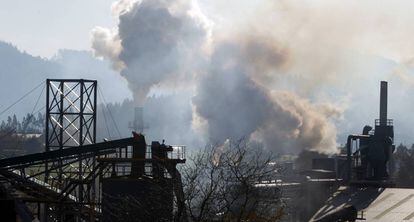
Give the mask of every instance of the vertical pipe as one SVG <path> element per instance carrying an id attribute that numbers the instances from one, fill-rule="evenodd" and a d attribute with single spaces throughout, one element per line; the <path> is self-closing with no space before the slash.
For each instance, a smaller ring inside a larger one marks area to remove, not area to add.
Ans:
<path id="1" fill-rule="evenodd" d="M 84 138 L 83 134 L 84 124 L 84 107 L 85 109 L 84 102 L 84 98 L 85 94 L 84 90 L 85 86 L 85 82 L 82 78 L 79 83 L 79 87 L 80 92 L 79 97 L 80 108 L 79 113 L 79 139 L 78 137 L 79 142 L 79 146 L 83 146 L 84 144 Z M 84 185 L 82 182 L 78 187 L 78 199 L 79 209 L 82 209 L 82 207 L 84 200 Z M 80 153 L 78 156 L 79 162 L 78 161 L 79 166 L 78 167 L 78 177 L 79 181 L 83 181 L 83 162 L 81 158 L 81 157 Z M 77 218 L 76 216 L 76 221 L 80 221 L 80 214 Z M 89 195 L 86 196 L 89 197 Z"/>
<path id="2" fill-rule="evenodd" d="M 97 82 L 96 80 L 92 82 L 93 86 L 93 97 L 94 95 L 93 102 L 93 124 L 92 143 L 96 143 L 96 128 L 97 108 Z M 98 202 L 100 201 L 96 199 L 96 182 L 95 178 L 93 182 L 91 182 L 92 189 L 91 190 L 91 198 L 90 202 L 93 203 L 91 208 L 91 216 L 90 221 L 95 221 L 96 218 L 94 208 L 95 208 L 95 204 L 94 204 L 97 200 Z M 94 170 L 96 166 L 96 159 L 94 155 L 92 158 L 92 166 Z"/>
<path id="3" fill-rule="evenodd" d="M 347 178 L 346 178 L 348 183 L 351 179 L 352 173 L 352 156 L 351 152 L 352 140 L 352 136 L 348 136 L 347 141 L 346 147 L 347 149 Z"/>
<path id="4" fill-rule="evenodd" d="M 79 139 L 78 137 L 79 142 L 79 146 L 83 146 L 84 144 L 83 127 L 84 129 L 84 106 L 85 108 L 84 101 L 84 94 L 85 94 L 84 90 L 86 87 L 85 88 L 85 83 L 83 79 L 81 79 L 79 84 L 80 90 L 79 98 L 80 102 L 80 109 L 79 116 L 80 114 L 79 123 Z M 81 179 L 81 178 L 82 177 L 78 178 Z M 87 136 L 86 134 L 85 137 Z M 81 171 L 80 173 L 82 173 Z"/>
<path id="5" fill-rule="evenodd" d="M 93 112 L 93 135 L 92 133 L 93 138 L 92 142 L 95 143 L 96 143 L 96 127 L 97 111 L 97 89 L 98 85 L 97 84 L 97 80 L 93 81 L 93 86 L 94 84 L 93 91 L 94 98 L 93 105 L 94 103 Z"/>
<path id="6" fill-rule="evenodd" d="M 134 130 L 138 132 L 139 133 L 143 133 L 144 129 L 143 118 L 143 107 L 135 107 L 134 120 Z"/>
<path id="7" fill-rule="evenodd" d="M 64 102 L 65 96 L 66 98 L 65 91 L 64 80 L 60 80 L 59 82 L 60 98 L 58 107 L 59 111 L 59 123 L 61 127 L 60 126 L 59 133 L 59 140 L 58 138 L 59 148 L 57 149 L 62 150 L 64 145 L 63 139 L 64 141 L 63 133 L 64 135 L 64 116 L 66 116 L 65 110 L 64 107 L 65 103 Z M 57 183 L 58 188 L 62 190 L 64 189 L 63 184 L 59 184 L 60 181 L 62 181 L 63 175 L 63 162 L 62 158 L 58 158 L 58 171 L 59 173 Z M 63 210 L 64 212 L 64 207 L 63 202 L 59 202 L 58 207 L 58 218 L 60 217 L 62 222 L 64 217 Z"/>
<path id="8" fill-rule="evenodd" d="M 385 81 L 381 81 L 380 90 L 380 117 L 379 115 L 380 121 L 380 125 L 387 125 L 387 82 Z"/>
<path id="9" fill-rule="evenodd" d="M 45 122 L 46 120 L 45 127 L 45 152 L 46 152 L 50 151 L 49 142 L 49 132 L 50 110 L 49 97 L 50 83 L 50 79 L 47 79 L 46 82 L 46 115 Z M 49 173 L 48 170 L 48 162 L 46 162 L 45 165 L 45 181 L 47 184 L 48 180 Z"/>
<path id="10" fill-rule="evenodd" d="M 64 102 L 65 96 L 64 81 L 62 80 L 59 81 L 60 99 L 58 100 L 60 105 L 58 105 L 59 111 L 59 123 L 61 127 L 60 126 L 59 133 L 59 138 L 58 140 L 59 144 L 59 148 L 57 149 L 62 150 L 63 148 L 63 142 L 64 126 L 64 122 L 63 120 L 65 115 Z M 61 162 L 59 161 L 60 166 L 61 166 Z M 62 170 L 60 167 L 60 171 Z"/>
<path id="11" fill-rule="evenodd" d="M 64 107 L 65 91 L 64 82 L 62 79 L 59 83 L 60 97 L 59 101 L 60 105 L 58 105 L 59 109 L 59 123 L 61 127 L 60 126 L 59 133 L 59 137 L 58 141 L 59 145 L 59 150 L 62 150 L 64 145 L 64 136 L 63 138 L 64 132 L 64 116 L 66 115 Z M 58 177 L 58 181 L 62 181 L 63 171 L 63 163 L 62 158 L 59 158 L 58 161 L 58 166 L 59 166 L 58 170 L 59 174 Z M 63 189 L 62 185 L 58 185 L 60 186 L 59 189 Z"/>
<path id="12" fill-rule="evenodd" d="M 49 133 L 50 109 L 51 108 L 49 103 L 50 89 L 50 79 L 46 79 L 46 115 L 45 122 L 46 120 L 45 127 L 45 150 L 46 152 L 50 151 L 49 137 Z M 39 205 L 39 209 L 41 205 L 41 209 L 39 211 L 39 220 L 43 222 L 47 222 L 48 209 L 48 205 L 46 203 L 42 203 L 44 204 Z M 44 179 L 45 183 L 48 183 L 49 172 L 48 167 L 48 162 L 46 162 L 45 165 L 45 175 Z"/>
<path id="13" fill-rule="evenodd" d="M 145 138 L 142 134 L 138 134 L 134 133 L 133 135 L 134 137 L 134 141 L 132 149 L 132 159 L 134 160 L 131 165 L 131 177 L 133 178 L 137 178 L 142 176 L 145 172 L 145 164 L 146 150 L 147 146 L 146 145 Z"/>

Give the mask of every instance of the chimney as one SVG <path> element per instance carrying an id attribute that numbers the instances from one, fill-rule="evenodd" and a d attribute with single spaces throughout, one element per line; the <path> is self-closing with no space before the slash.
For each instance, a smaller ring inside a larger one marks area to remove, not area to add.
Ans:
<path id="1" fill-rule="evenodd" d="M 138 133 L 143 133 L 144 129 L 143 112 L 143 107 L 135 107 L 134 110 L 134 118 L 133 122 L 130 122 L 130 126 L 129 127 L 134 131 Z"/>
<path id="2" fill-rule="evenodd" d="M 387 125 L 387 82 L 385 81 L 381 81 L 380 90 L 380 113 L 379 119 L 380 125 Z"/>

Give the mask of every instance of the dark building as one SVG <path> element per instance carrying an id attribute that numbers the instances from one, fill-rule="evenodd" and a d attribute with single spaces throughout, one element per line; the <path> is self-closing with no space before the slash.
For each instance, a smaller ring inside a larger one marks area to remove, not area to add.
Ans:
<path id="1" fill-rule="evenodd" d="M 370 126 L 365 126 L 361 134 L 349 135 L 347 141 L 346 148 L 347 152 L 346 165 L 346 176 L 343 184 L 326 202 L 318 211 L 311 220 L 316 222 L 333 221 L 413 221 L 414 215 L 412 207 L 414 203 L 414 189 L 400 189 L 396 188 L 389 174 L 389 161 L 395 148 L 394 143 L 394 132 L 393 121 L 387 118 L 387 82 L 382 81 L 380 87 L 380 106 L 379 119 L 375 120 L 375 125 L 374 129 Z"/>

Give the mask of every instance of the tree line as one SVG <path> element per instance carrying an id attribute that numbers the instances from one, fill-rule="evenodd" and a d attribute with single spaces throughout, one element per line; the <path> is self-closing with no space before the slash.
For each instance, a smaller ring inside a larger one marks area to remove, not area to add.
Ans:
<path id="1" fill-rule="evenodd" d="M 44 114 L 39 113 L 36 115 L 28 113 L 21 119 L 20 121 L 14 113 L 12 116 L 7 116 L 6 120 L 2 120 L 0 126 L 0 131 L 4 132 L 8 132 L 10 131 L 14 133 L 25 134 L 39 134 L 43 133 L 45 124 L 45 118 Z"/>
<path id="2" fill-rule="evenodd" d="M 400 143 L 397 147 L 392 158 L 391 163 L 391 171 L 397 187 L 412 188 L 414 187 L 414 174 L 411 172 L 414 168 L 414 144 L 411 145 L 411 147 Z"/>

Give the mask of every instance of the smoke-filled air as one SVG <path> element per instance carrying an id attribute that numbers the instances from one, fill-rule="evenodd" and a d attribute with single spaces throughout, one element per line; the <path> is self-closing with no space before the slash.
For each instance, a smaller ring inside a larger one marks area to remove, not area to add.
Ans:
<path id="1" fill-rule="evenodd" d="M 112 65 L 127 81 L 136 105 L 145 107 L 146 98 L 155 91 L 170 92 L 182 91 L 189 94 L 192 111 L 192 129 L 198 131 L 196 135 L 221 144 L 227 139 L 247 138 L 252 141 L 261 142 L 267 149 L 285 153 L 297 153 L 304 149 L 330 154 L 337 152 L 337 129 L 334 123 L 341 119 L 347 106 L 347 94 L 340 98 L 324 93 L 320 89 L 334 86 L 340 93 L 350 82 L 345 79 L 356 75 L 347 64 L 357 61 L 349 56 L 354 49 L 357 54 L 377 54 L 400 61 L 408 60 L 408 50 L 413 49 L 393 41 L 400 37 L 396 34 L 381 35 L 386 30 L 399 28 L 386 23 L 381 23 L 381 19 L 390 16 L 383 11 L 372 10 L 368 16 L 363 12 L 364 4 L 356 11 L 350 3 L 343 7 L 339 1 L 323 4 L 318 1 L 234 1 L 148 0 L 136 1 L 120 0 L 112 5 L 112 12 L 118 23 L 117 27 L 95 27 L 92 31 L 92 46 L 96 57 L 103 57 L 112 61 Z M 379 31 L 371 32 L 375 28 Z"/>

